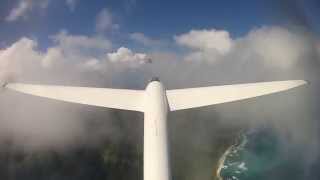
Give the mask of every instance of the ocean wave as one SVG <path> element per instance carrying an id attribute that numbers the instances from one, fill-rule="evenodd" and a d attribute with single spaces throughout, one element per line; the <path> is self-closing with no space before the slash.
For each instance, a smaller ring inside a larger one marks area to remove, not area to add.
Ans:
<path id="1" fill-rule="evenodd" d="M 221 173 L 222 171 L 227 169 L 230 168 L 234 169 L 233 172 L 238 175 L 243 173 L 243 172 L 248 170 L 248 168 L 246 166 L 245 162 L 233 162 L 228 160 L 228 158 L 229 158 L 233 159 L 238 157 L 239 156 L 238 152 L 242 151 L 245 147 L 248 141 L 248 139 L 245 133 L 241 132 L 238 137 L 235 141 L 235 143 L 228 148 L 224 153 L 219 160 L 218 164 L 217 173 L 216 172 L 218 180 L 223 180 L 223 177 Z M 230 177 L 230 178 L 234 180 L 238 180 L 238 177 L 234 175 Z"/>
<path id="2" fill-rule="evenodd" d="M 219 180 L 254 180 L 258 179 L 262 180 L 269 179 L 296 179 L 300 180 L 303 179 L 304 169 L 301 162 L 299 164 L 299 153 L 289 153 L 285 150 L 282 141 L 272 129 L 268 127 L 253 129 L 244 133 L 241 133 L 235 141 L 234 145 L 230 146 L 221 157 L 218 165 L 217 176 Z"/>

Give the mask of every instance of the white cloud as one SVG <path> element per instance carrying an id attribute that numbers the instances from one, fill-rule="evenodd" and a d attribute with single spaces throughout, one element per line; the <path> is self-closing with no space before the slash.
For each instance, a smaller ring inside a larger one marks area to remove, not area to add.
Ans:
<path id="1" fill-rule="evenodd" d="M 101 60 L 95 58 L 91 58 L 93 59 L 90 59 L 81 64 L 79 64 L 80 69 L 84 70 L 93 71 L 104 71 L 102 70 L 106 67 L 105 66 Z"/>
<path id="2" fill-rule="evenodd" d="M 86 70 L 104 72 L 108 66 L 113 64 L 122 69 L 131 68 L 136 68 L 151 60 L 145 53 L 136 53 L 127 48 L 121 47 L 116 52 L 111 52 L 112 45 L 110 41 L 104 38 L 83 36 L 72 35 L 62 32 L 51 37 L 56 44 L 53 46 L 48 48 L 47 51 L 43 52 L 37 49 L 37 41 L 27 38 L 23 38 L 7 48 L 0 51 L 0 81 L 10 77 L 17 77 L 24 76 L 25 73 L 36 72 L 40 70 L 63 68 L 61 69 Z"/>
<path id="3" fill-rule="evenodd" d="M 22 38 L 22 39 L 18 41 L 11 46 L 4 50 L 0 51 L 0 80 L 5 80 L 3 79 L 12 77 L 16 76 L 19 76 L 24 70 L 33 68 L 34 64 L 38 64 L 41 60 L 41 53 L 35 51 L 36 46 L 37 48 L 37 43 L 34 41 L 26 38 Z"/>
<path id="4" fill-rule="evenodd" d="M 51 36 L 51 39 L 67 54 L 75 55 L 76 54 L 91 53 L 87 51 L 94 51 L 94 52 L 98 51 L 102 51 L 104 52 L 111 49 L 112 45 L 111 41 L 103 37 L 98 36 L 88 37 L 90 36 L 80 35 L 71 35 L 69 34 L 65 31 L 61 31 L 61 32 L 53 36 Z"/>
<path id="5" fill-rule="evenodd" d="M 213 62 L 219 62 L 231 59 L 235 61 L 249 61 L 258 63 L 262 63 L 268 67 L 285 69 L 293 66 L 303 59 L 303 57 L 307 51 L 308 43 L 305 37 L 301 34 L 294 33 L 284 28 L 278 27 L 266 27 L 262 28 L 256 29 L 242 37 L 237 39 L 231 39 L 229 33 L 225 31 L 209 30 L 193 30 L 188 33 L 180 35 L 175 37 L 176 42 L 181 46 L 191 49 L 185 55 L 185 60 L 191 60 Z"/>
<path id="6" fill-rule="evenodd" d="M 56 47 L 52 47 L 54 48 L 49 48 L 47 51 L 47 52 L 44 56 L 41 62 L 43 67 L 48 68 L 53 66 L 59 62 L 56 61 L 60 61 L 64 58 L 64 54 L 63 54 L 61 49 Z"/>
<path id="7" fill-rule="evenodd" d="M 150 56 L 144 53 L 137 53 L 130 49 L 122 47 L 112 52 L 112 44 L 110 40 L 100 36 L 71 35 L 63 31 L 51 37 L 55 44 L 43 52 L 37 49 L 37 41 L 26 38 L 23 38 L 7 48 L 0 51 L 0 72 L 9 76 L 38 68 L 59 68 L 64 66 L 70 68 L 77 68 L 96 71 L 105 71 L 114 65 L 125 68 L 138 68 L 150 60 Z M 198 62 L 209 62 L 211 63 L 220 62 L 234 63 L 234 66 L 246 64 L 262 64 L 264 68 L 279 69 L 287 69 L 296 66 L 299 62 L 304 61 L 308 47 L 308 43 L 302 34 L 291 32 L 284 28 L 273 27 L 263 28 L 254 30 L 242 37 L 234 40 L 226 38 L 230 43 L 230 49 L 222 51 L 218 51 L 216 46 L 206 45 L 201 45 L 200 38 L 192 43 L 185 41 L 187 36 L 186 34 L 180 36 L 176 36 L 177 41 L 181 40 L 180 43 L 184 42 L 183 46 L 188 45 L 191 49 L 184 54 L 176 54 L 175 59 L 179 59 L 181 59 L 177 62 L 173 61 L 171 63 L 184 62 L 180 60 L 198 60 Z M 204 39 L 205 43 L 211 42 L 216 42 L 217 36 L 207 36 L 214 39 Z M 209 32 L 216 32 L 206 30 L 204 31 L 194 31 L 198 36 L 203 37 L 199 32 L 204 32 L 205 36 Z M 143 35 L 136 34 L 135 36 L 145 40 Z M 188 33 L 193 35 L 194 37 L 194 33 Z"/>
<path id="8" fill-rule="evenodd" d="M 111 12 L 107 9 L 104 9 L 100 11 L 96 18 L 96 28 L 97 32 L 104 32 L 106 31 L 119 29 L 119 24 L 114 23 L 114 18 Z"/>
<path id="9" fill-rule="evenodd" d="M 138 68 L 144 65 L 145 64 L 150 62 L 150 58 L 147 54 L 143 53 L 136 53 L 129 49 L 124 47 L 120 47 L 120 48 L 113 52 L 106 53 L 105 55 L 98 58 L 85 58 L 87 59 L 78 65 L 80 69 L 80 70 L 101 72 L 104 73 L 108 70 L 111 71 L 120 71 L 129 69 L 134 68 Z"/>
<path id="10" fill-rule="evenodd" d="M 309 47 L 307 39 L 301 34 L 297 34 L 289 31 L 287 29 L 276 27 L 271 27 L 267 28 L 262 28 L 249 32 L 249 34 L 243 38 L 238 40 L 237 45 L 243 54 L 252 55 L 248 58 L 255 58 L 258 62 L 259 60 L 266 65 L 275 68 L 280 68 L 284 69 L 289 68 L 293 66 L 299 62 L 304 60 L 305 53 L 307 53 L 307 47 Z"/>
<path id="11" fill-rule="evenodd" d="M 9 14 L 5 19 L 6 21 L 11 22 L 18 20 L 20 18 L 26 18 L 28 13 L 29 13 L 34 9 L 46 9 L 48 6 L 49 0 L 20 0 L 17 5 L 17 6 L 12 9 Z"/>
<path id="12" fill-rule="evenodd" d="M 226 31 L 212 29 L 210 30 L 192 30 L 188 33 L 177 36 L 175 36 L 175 39 L 178 44 L 192 49 L 194 50 L 207 51 L 217 51 L 217 52 L 222 54 L 226 53 L 231 49 L 232 45 L 232 40 L 230 37 L 229 33 Z"/>
<path id="13" fill-rule="evenodd" d="M 74 11 L 79 0 L 66 0 L 66 3 L 70 10 L 73 11 Z"/>
<path id="14" fill-rule="evenodd" d="M 140 53 L 135 53 L 133 52 L 129 49 L 124 47 L 120 47 L 116 52 L 110 53 L 107 54 L 107 58 L 110 62 L 117 63 L 130 63 L 136 65 L 144 64 L 150 61 L 150 58 L 146 55 L 148 54 Z"/>

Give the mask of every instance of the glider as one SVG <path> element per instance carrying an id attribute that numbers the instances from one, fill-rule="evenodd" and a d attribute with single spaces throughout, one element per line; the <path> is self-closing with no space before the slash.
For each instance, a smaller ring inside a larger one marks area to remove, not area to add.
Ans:
<path id="1" fill-rule="evenodd" d="M 144 180 L 171 180 L 170 162 L 168 145 L 167 122 L 167 114 L 171 111 L 181 110 L 237 101 L 256 97 L 275 93 L 288 90 L 308 83 L 302 80 L 279 81 L 243 84 L 205 87 L 184 89 L 166 90 L 158 78 L 153 78 L 144 90 L 114 89 L 102 88 L 80 87 L 57 86 L 24 84 L 18 83 L 6 83 L 1 86 L 5 89 L 9 89 L 23 93 L 62 101 L 102 107 L 141 112 L 144 113 Z"/>

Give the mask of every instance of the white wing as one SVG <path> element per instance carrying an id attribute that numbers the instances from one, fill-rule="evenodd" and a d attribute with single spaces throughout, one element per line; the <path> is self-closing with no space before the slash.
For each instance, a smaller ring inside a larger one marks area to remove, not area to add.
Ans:
<path id="1" fill-rule="evenodd" d="M 138 111 L 143 111 L 143 91 L 136 90 L 116 89 L 99 88 L 81 87 L 54 86 L 44 85 L 37 85 L 14 83 L 5 85 L 5 88 L 11 89 L 20 92 L 27 94 L 59 100 L 63 101 L 96 106 L 127 110 Z"/>
<path id="2" fill-rule="evenodd" d="M 306 84 L 306 81 L 300 80 L 293 80 L 291 81 L 280 81 L 270 82 L 256 83 L 244 84 L 232 85 L 218 86 L 195 88 L 185 89 L 167 90 L 167 95 L 169 106 L 171 111 L 178 110 L 200 107 L 217 104 L 236 101 L 251 98 L 274 93 L 283 91 Z"/>

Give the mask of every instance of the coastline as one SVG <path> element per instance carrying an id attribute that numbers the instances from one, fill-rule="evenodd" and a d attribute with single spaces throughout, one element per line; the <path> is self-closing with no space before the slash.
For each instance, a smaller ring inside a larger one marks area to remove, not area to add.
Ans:
<path id="1" fill-rule="evenodd" d="M 234 145 L 231 145 L 223 154 L 219 160 L 218 163 L 218 167 L 216 171 L 216 176 L 218 180 L 223 180 L 223 179 L 220 174 L 225 162 L 227 156 L 230 152 Z"/>
<path id="2" fill-rule="evenodd" d="M 220 174 L 224 166 L 225 162 L 225 161 L 227 157 L 231 152 L 233 148 L 241 146 L 242 147 L 246 145 L 247 141 L 246 139 L 243 141 L 241 141 L 242 138 L 244 134 L 244 131 L 240 131 L 236 137 L 233 142 L 226 150 L 220 158 L 218 162 L 218 167 L 216 171 L 216 178 L 219 180 L 223 180 L 223 179 Z"/>

